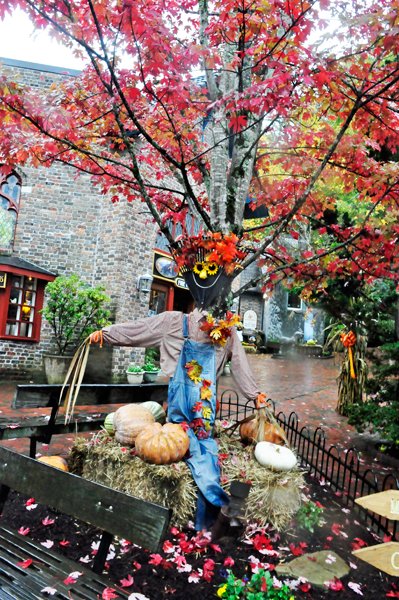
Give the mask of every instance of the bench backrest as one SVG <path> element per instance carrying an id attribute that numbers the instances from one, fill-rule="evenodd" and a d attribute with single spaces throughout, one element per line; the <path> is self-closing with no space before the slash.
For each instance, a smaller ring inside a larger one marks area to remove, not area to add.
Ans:
<path id="1" fill-rule="evenodd" d="M 136 498 L 47 465 L 0 446 L 0 482 L 10 488 L 33 497 L 37 501 L 68 514 L 147 549 L 155 552 L 159 551 L 166 534 L 172 510 Z"/>
<path id="2" fill-rule="evenodd" d="M 147 384 L 145 383 L 140 385 L 124 384 L 82 384 L 80 390 L 77 405 L 90 406 L 102 404 L 139 403 L 151 400 L 159 402 L 167 401 L 167 397 L 168 383 L 161 383 Z M 52 393 L 59 397 L 63 385 L 31 384 L 28 385 L 17 385 L 12 404 L 12 409 L 29 408 L 38 408 L 50 406 L 49 400 Z"/>

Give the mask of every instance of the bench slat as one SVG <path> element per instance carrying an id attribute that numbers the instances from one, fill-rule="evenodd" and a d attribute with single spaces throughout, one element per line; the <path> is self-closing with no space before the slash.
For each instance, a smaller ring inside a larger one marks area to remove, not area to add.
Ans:
<path id="1" fill-rule="evenodd" d="M 0 419 L 0 440 L 5 440 L 17 438 L 26 438 L 39 437 L 48 432 L 48 421 L 41 417 L 27 419 L 20 423 L 15 427 L 9 427 L 10 423 L 9 421 L 2 423 Z M 108 413 L 101 413 L 100 417 L 95 417 L 80 415 L 77 420 L 72 420 L 69 424 L 64 425 L 64 417 L 58 417 L 51 431 L 51 435 L 66 434 L 73 434 L 77 431 L 81 433 L 86 432 L 96 431 L 100 430 L 104 423 L 104 420 Z"/>
<path id="2" fill-rule="evenodd" d="M 91 482 L 80 477 L 57 469 L 12 451 L 4 447 L 0 447 L 0 482 L 19 492 L 27 493 L 38 501 L 84 521 L 154 552 L 159 550 L 167 530 L 171 514 L 171 510 L 130 496 L 99 484 Z"/>

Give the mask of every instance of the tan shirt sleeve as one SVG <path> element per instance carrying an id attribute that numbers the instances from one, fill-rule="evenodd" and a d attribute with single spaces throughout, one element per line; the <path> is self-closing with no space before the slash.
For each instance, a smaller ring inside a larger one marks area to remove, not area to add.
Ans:
<path id="1" fill-rule="evenodd" d="M 239 339 L 236 331 L 234 331 L 230 339 L 231 343 L 230 351 L 231 355 L 230 359 L 231 363 L 231 372 L 236 383 L 242 393 L 247 399 L 256 400 L 258 395 L 261 393 L 257 384 L 256 383 L 247 360 L 247 356 Z"/>
<path id="2" fill-rule="evenodd" d="M 114 345 L 136 347 L 160 347 L 164 337 L 169 329 L 169 321 L 174 313 L 170 312 L 165 312 L 154 316 L 145 318 L 141 318 L 134 321 L 121 324 L 117 324 L 106 327 L 102 330 L 105 342 Z"/>

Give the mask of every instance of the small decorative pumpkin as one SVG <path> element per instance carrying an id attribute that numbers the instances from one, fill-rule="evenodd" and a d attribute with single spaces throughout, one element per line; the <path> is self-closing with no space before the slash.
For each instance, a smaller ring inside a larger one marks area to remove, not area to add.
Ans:
<path id="1" fill-rule="evenodd" d="M 270 442 L 262 441 L 256 445 L 254 454 L 258 462 L 263 466 L 271 468 L 273 470 L 287 471 L 293 468 L 297 462 L 296 456 L 289 448 L 280 446 Z"/>
<path id="2" fill-rule="evenodd" d="M 136 452 L 139 457 L 150 463 L 160 465 L 165 464 L 169 464 L 180 461 L 186 453 L 189 447 L 189 438 L 180 425 L 176 424 L 168 423 L 162 427 L 161 423 L 155 423 L 146 428 L 136 439 Z"/>
<path id="3" fill-rule="evenodd" d="M 149 409 L 153 415 L 156 422 L 160 423 L 163 425 L 165 423 L 166 419 L 166 413 L 162 406 L 158 403 L 154 401 L 148 401 L 143 403 L 140 405 Z"/>
<path id="4" fill-rule="evenodd" d="M 67 472 L 69 471 L 67 463 L 64 459 L 59 456 L 43 456 L 38 459 L 38 461 L 43 463 L 49 465 Z"/>
<path id="5" fill-rule="evenodd" d="M 139 404 L 128 404 L 118 409 L 115 413 L 113 419 L 113 425 L 116 441 L 124 445 L 134 446 L 136 438 L 147 426 L 153 424 L 155 420 L 151 411 Z"/>
<path id="6" fill-rule="evenodd" d="M 240 429 L 240 435 L 241 439 L 244 443 L 249 444 L 265 441 L 277 444 L 283 444 L 285 441 L 285 436 L 281 429 L 270 423 L 267 413 L 265 408 L 260 408 L 254 419 L 241 424 Z"/>
<path id="7" fill-rule="evenodd" d="M 110 436 L 114 435 L 113 419 L 115 414 L 115 412 L 112 412 L 107 415 L 104 422 L 104 428 Z"/>

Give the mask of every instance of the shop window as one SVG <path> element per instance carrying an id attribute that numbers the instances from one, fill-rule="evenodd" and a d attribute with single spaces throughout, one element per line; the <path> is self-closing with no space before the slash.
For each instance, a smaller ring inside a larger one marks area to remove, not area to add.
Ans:
<path id="1" fill-rule="evenodd" d="M 39 341 L 41 318 L 40 311 L 43 305 L 44 287 L 47 282 L 30 275 L 25 275 L 7 272 L 7 283 L 4 291 L 0 296 L 0 338 L 4 339 L 8 339 L 32 341 Z"/>
<path id="2" fill-rule="evenodd" d="M 290 310 L 304 310 L 305 306 L 303 301 L 298 294 L 292 293 L 288 293 L 287 300 L 287 309 Z"/>
<path id="3" fill-rule="evenodd" d="M 167 290 L 159 289 L 152 289 L 150 293 L 149 312 L 150 315 L 154 315 L 162 313 L 166 310 Z"/>
<path id="4" fill-rule="evenodd" d="M 21 187 L 21 182 L 19 178 L 14 172 L 8 175 L 0 174 L 0 250 L 12 250 L 14 241 L 15 231 L 19 207 Z"/>

